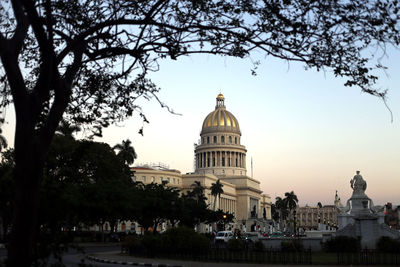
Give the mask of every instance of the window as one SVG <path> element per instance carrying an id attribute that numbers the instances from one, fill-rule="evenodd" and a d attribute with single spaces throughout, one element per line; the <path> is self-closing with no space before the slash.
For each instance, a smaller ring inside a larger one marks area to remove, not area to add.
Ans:
<path id="1" fill-rule="evenodd" d="M 216 166 L 215 163 L 215 158 L 213 158 L 213 166 L 212 164 L 213 167 Z"/>
<path id="2" fill-rule="evenodd" d="M 221 143 L 225 143 L 225 137 L 223 136 L 221 136 Z"/>
<path id="3" fill-rule="evenodd" d="M 237 144 L 237 137 L 235 137 L 235 144 Z"/>
<path id="4" fill-rule="evenodd" d="M 207 144 L 211 143 L 210 142 L 210 137 L 208 135 L 207 140 Z"/>
<path id="5" fill-rule="evenodd" d="M 156 177 L 152 176 L 151 180 L 154 184 L 155 180 L 155 178 Z"/>
<path id="6" fill-rule="evenodd" d="M 170 183 L 170 178 L 168 176 L 167 179 L 168 183 Z"/>
<path id="7" fill-rule="evenodd" d="M 142 176 L 142 181 L 145 182 L 146 182 L 146 176 Z"/>
<path id="8" fill-rule="evenodd" d="M 213 142 L 216 143 L 217 143 L 217 136 L 214 136 L 213 138 Z"/>
<path id="9" fill-rule="evenodd" d="M 229 136 L 229 143 L 232 144 L 232 136 Z"/>
<path id="10" fill-rule="evenodd" d="M 133 176 L 132 179 L 135 183 L 136 181 L 136 176 Z"/>
<path id="11" fill-rule="evenodd" d="M 178 178 L 177 180 L 177 184 L 180 184 L 180 180 Z"/>
<path id="12" fill-rule="evenodd" d="M 163 179 L 163 177 L 160 177 L 160 183 L 162 183 Z"/>
<path id="13" fill-rule="evenodd" d="M 176 182 L 176 179 L 174 177 L 173 179 L 173 184 L 177 183 Z"/>
<path id="14" fill-rule="evenodd" d="M 225 166 L 225 157 L 222 157 L 222 166 Z"/>

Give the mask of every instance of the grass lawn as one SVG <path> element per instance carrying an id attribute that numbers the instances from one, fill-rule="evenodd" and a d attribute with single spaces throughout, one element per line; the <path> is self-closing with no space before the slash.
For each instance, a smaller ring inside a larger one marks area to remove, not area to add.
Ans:
<path id="1" fill-rule="evenodd" d="M 337 264 L 337 255 L 336 253 L 318 252 L 312 252 L 312 264 L 315 265 L 322 265 Z"/>

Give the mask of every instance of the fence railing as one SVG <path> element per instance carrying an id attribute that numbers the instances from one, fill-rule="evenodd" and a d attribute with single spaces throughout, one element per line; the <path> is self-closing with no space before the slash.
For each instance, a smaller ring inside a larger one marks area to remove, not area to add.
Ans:
<path id="1" fill-rule="evenodd" d="M 400 253 L 388 253 L 380 252 L 372 250 L 363 250 L 356 253 L 337 253 L 337 263 L 341 265 L 396 265 L 400 265 Z"/>
<path id="2" fill-rule="evenodd" d="M 312 257 L 311 250 L 307 250 L 300 252 L 271 251 L 230 251 L 226 249 L 211 249 L 210 251 L 203 253 L 164 253 L 153 251 L 149 254 L 145 252 L 144 256 L 142 253 L 138 254 L 133 251 L 126 250 L 123 252 L 139 256 L 162 257 L 168 258 L 193 260 L 197 261 L 222 262 L 249 263 L 259 263 L 282 264 L 312 264 Z"/>

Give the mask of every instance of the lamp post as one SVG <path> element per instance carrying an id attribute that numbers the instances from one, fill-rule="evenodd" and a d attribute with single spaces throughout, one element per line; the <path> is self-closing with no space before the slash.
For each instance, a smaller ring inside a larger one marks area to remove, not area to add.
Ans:
<path id="1" fill-rule="evenodd" d="M 222 215 L 223 223 L 223 229 L 225 232 L 225 224 L 227 216 L 228 215 L 224 214 Z"/>
<path id="2" fill-rule="evenodd" d="M 294 236 L 296 236 L 297 228 L 296 226 L 298 225 L 296 225 L 297 221 L 296 214 L 296 210 L 293 211 L 294 217 Z"/>

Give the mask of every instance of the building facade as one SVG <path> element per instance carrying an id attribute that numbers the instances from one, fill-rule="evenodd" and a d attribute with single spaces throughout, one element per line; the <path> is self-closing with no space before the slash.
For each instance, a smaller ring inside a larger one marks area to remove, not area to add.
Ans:
<path id="1" fill-rule="evenodd" d="M 224 96 L 220 93 L 216 99 L 216 104 L 215 109 L 207 115 L 202 124 L 202 129 L 200 135 L 200 143 L 195 145 L 195 169 L 193 173 L 183 174 L 179 171 L 159 168 L 145 167 L 134 167 L 135 175 L 133 179 L 146 183 L 160 183 L 163 181 L 168 181 L 168 185 L 176 187 L 184 191 L 190 190 L 194 182 L 198 180 L 205 189 L 205 193 L 210 208 L 213 208 L 214 198 L 211 194 L 211 185 L 219 179 L 223 186 L 224 193 L 218 199 L 215 208 L 235 214 L 235 222 L 233 227 L 242 230 L 249 231 L 254 228 L 261 229 L 267 229 L 271 218 L 271 200 L 269 195 L 261 193 L 259 180 L 247 176 L 246 161 L 246 150 L 245 146 L 241 144 L 241 132 L 238 121 L 234 115 L 226 110 Z"/>
<path id="2" fill-rule="evenodd" d="M 336 229 L 338 225 L 337 217 L 339 209 L 334 205 L 317 206 L 313 207 L 307 205 L 304 207 L 297 207 L 296 212 L 296 221 L 297 227 L 306 230 L 325 230 Z"/>

